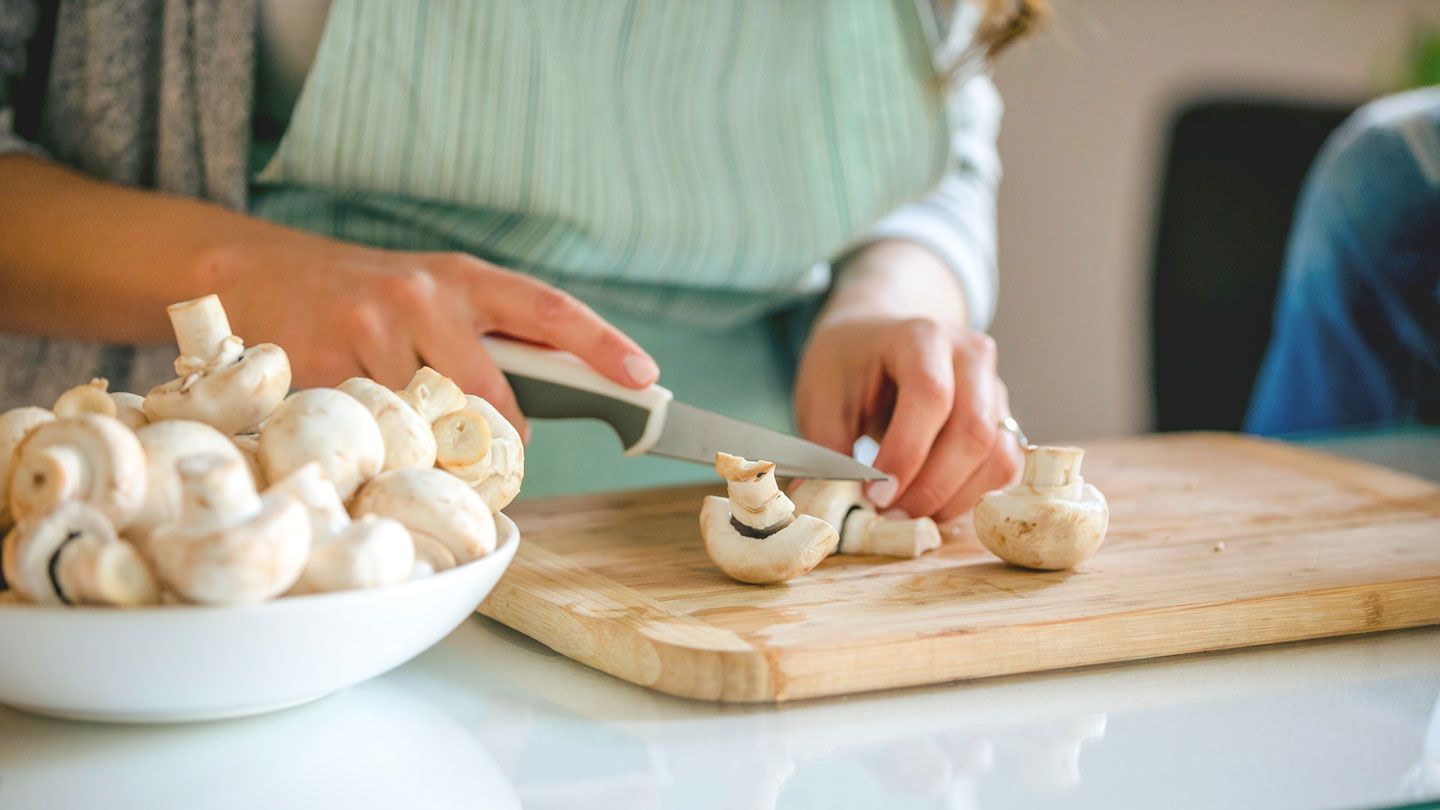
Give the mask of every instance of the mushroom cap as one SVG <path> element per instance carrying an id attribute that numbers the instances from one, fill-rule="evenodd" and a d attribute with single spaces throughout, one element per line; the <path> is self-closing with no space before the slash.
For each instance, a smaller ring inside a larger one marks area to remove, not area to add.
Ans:
<path id="1" fill-rule="evenodd" d="M 462 390 L 449 378 L 429 367 L 425 366 L 416 371 L 406 388 L 396 393 L 425 419 L 430 424 L 441 417 L 465 407 L 465 396 Z"/>
<path id="2" fill-rule="evenodd" d="M 408 530 L 397 521 L 372 515 L 365 515 L 344 527 L 340 532 L 314 543 L 303 572 L 291 593 L 327 592 L 386 586 L 410 579 L 415 563 L 415 545 Z"/>
<path id="3" fill-rule="evenodd" d="M 860 481 L 809 479 L 794 483 L 790 488 L 789 496 L 794 504 L 795 513 L 815 516 L 840 530 L 844 540 L 843 524 L 854 510 L 874 511 L 867 499 L 863 496 Z"/>
<path id="4" fill-rule="evenodd" d="M 401 397 L 386 387 L 367 378 L 356 377 L 339 384 L 338 390 L 353 397 L 368 409 L 381 431 L 385 449 L 382 471 L 410 467 L 433 467 L 436 462 L 436 442 L 429 423 Z"/>
<path id="5" fill-rule="evenodd" d="M 151 534 L 148 546 L 155 568 L 165 586 L 187 601 L 212 604 L 256 603 L 278 596 L 292 587 L 303 571 L 310 548 L 310 515 L 301 502 L 284 492 L 268 492 L 260 497 L 244 487 L 249 478 L 242 463 L 232 457 L 208 454 L 189 457 L 178 462 L 185 499 L 182 520 L 159 527 Z"/>
<path id="6" fill-rule="evenodd" d="M 133 430 L 137 430 L 150 422 L 144 411 L 144 398 L 137 394 L 126 392 L 113 392 L 108 394 L 115 406 L 115 415 L 120 421 Z"/>
<path id="7" fill-rule="evenodd" d="M 55 420 L 55 416 L 49 411 L 40 407 L 27 406 L 9 410 L 0 415 L 0 530 L 7 528 L 12 524 L 9 507 L 8 496 L 10 474 L 17 448 L 32 431 L 41 425 Z"/>
<path id="8" fill-rule="evenodd" d="M 354 397 L 333 389 L 308 389 L 292 395 L 267 420 L 260 434 L 257 457 L 267 481 L 278 481 L 309 462 L 318 463 L 343 500 L 348 500 L 362 484 L 380 472 L 385 458 L 385 443 L 379 427 L 370 412 Z"/>
<path id="9" fill-rule="evenodd" d="M 137 437 L 114 417 L 90 414 L 47 422 L 35 428 L 19 447 L 10 476 L 9 499 L 13 515 L 18 520 L 48 511 L 61 501 L 71 499 L 84 500 L 99 509 L 116 528 L 123 530 L 143 505 L 146 491 L 145 453 Z"/>
<path id="10" fill-rule="evenodd" d="M 730 504 L 727 499 L 714 496 L 706 496 L 700 514 L 700 526 L 707 554 L 725 574 L 738 581 L 755 584 L 773 584 L 787 581 L 810 571 L 835 549 L 838 543 L 838 535 L 834 527 L 812 516 L 800 515 L 786 527 L 766 537 L 754 538 L 742 535 L 732 524 Z"/>
<path id="11" fill-rule="evenodd" d="M 524 475 L 524 445 L 518 432 L 498 410 L 480 396 L 466 395 L 464 409 L 441 417 L 433 426 L 437 441 L 446 450 L 441 453 L 440 466 L 474 488 L 493 513 L 497 513 L 514 500 L 520 491 Z M 476 420 L 481 420 L 485 429 L 480 431 Z M 476 445 L 483 438 L 483 447 Z"/>
<path id="12" fill-rule="evenodd" d="M 154 388 L 145 396 L 144 411 L 149 420 L 188 419 L 209 424 L 227 434 L 241 433 L 265 420 L 283 401 L 291 383 L 291 368 L 284 350 L 273 344 L 260 344 L 244 350 L 232 364 L 206 372 L 196 372 L 170 381 Z"/>
<path id="13" fill-rule="evenodd" d="M 229 438 L 243 458 L 257 489 L 265 487 L 268 483 L 260 466 L 258 458 L 259 433 L 245 433 L 232 436 Z"/>
<path id="14" fill-rule="evenodd" d="M 52 510 L 21 522 L 6 538 L 3 551 L 4 578 L 22 599 L 42 604 L 94 604 L 126 606 L 155 603 L 158 599 L 158 588 L 147 566 L 132 546 L 118 538 L 113 527 L 101 512 L 81 500 L 59 502 Z"/>
<path id="15" fill-rule="evenodd" d="M 285 493 L 299 500 L 309 512 L 311 521 L 312 553 L 316 543 L 323 539 L 327 539 L 341 533 L 352 521 L 333 485 L 325 477 L 322 469 L 317 462 L 309 462 L 280 480 L 271 484 L 268 491 Z"/>
<path id="16" fill-rule="evenodd" d="M 428 535 L 443 544 L 461 565 L 494 551 L 497 541 L 495 522 L 491 512 L 477 493 L 454 476 L 434 468 L 420 469 L 409 468 L 389 471 L 378 475 L 361 488 L 351 506 L 352 515 L 372 514 L 397 520 L 415 536 Z"/>
<path id="17" fill-rule="evenodd" d="M 104 378 L 94 378 L 88 383 L 68 389 L 59 396 L 51 408 L 56 417 L 63 418 L 88 414 L 117 415 L 117 404 L 108 392 L 108 380 Z"/>
<path id="18" fill-rule="evenodd" d="M 1020 485 L 986 494 L 975 508 L 973 517 L 976 534 L 986 548 L 1006 561 L 1019 566 L 1043 570 L 1059 570 L 1073 567 L 1094 554 L 1103 542 L 1108 525 L 1108 506 L 1102 494 L 1093 485 L 1081 483 L 1075 500 L 1038 495 L 1033 487 Z"/>
<path id="19" fill-rule="evenodd" d="M 145 551 L 148 537 L 156 528 L 179 519 L 183 496 L 181 480 L 177 465 L 181 458 L 202 454 L 218 454 L 244 463 L 243 455 L 227 436 L 208 424 L 187 420 L 166 420 L 145 425 L 134 432 L 145 452 L 147 489 L 142 506 L 125 529 L 125 534 Z"/>
<path id="20" fill-rule="evenodd" d="M 451 550 L 433 536 L 412 532 L 414 562 L 410 576 L 414 580 L 456 567 L 459 564 Z"/>

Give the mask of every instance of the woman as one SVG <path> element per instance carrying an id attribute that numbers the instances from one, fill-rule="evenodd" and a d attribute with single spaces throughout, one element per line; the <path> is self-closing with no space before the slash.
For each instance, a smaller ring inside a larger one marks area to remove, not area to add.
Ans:
<path id="1" fill-rule="evenodd" d="M 793 415 L 804 436 L 847 452 L 861 434 L 882 435 L 875 465 L 893 476 L 869 489 L 877 504 L 947 520 L 1014 475 L 1019 453 L 996 428 L 1009 409 L 985 327 L 994 304 L 994 201 L 999 100 L 978 66 L 1037 18 L 1034 0 L 936 8 L 927 0 L 819 2 L 454 2 L 102 0 L 53 4 L 0 0 L 0 68 L 9 92 L 0 102 L 0 313 L 9 331 L 44 337 L 6 341 L 4 404 L 39 399 L 94 373 L 136 390 L 166 376 L 171 350 L 116 348 L 168 340 L 160 309 L 167 302 L 218 291 L 242 338 L 280 343 L 291 353 L 297 386 L 331 385 L 359 373 L 397 387 L 424 361 L 525 424 L 503 379 L 474 338 L 497 331 L 566 348 L 623 385 L 664 382 L 686 401 L 779 427 L 788 422 L 794 366 Z M 542 427 L 532 447 L 527 494 L 704 475 L 648 459 L 613 465 L 593 433 L 561 423 Z"/>

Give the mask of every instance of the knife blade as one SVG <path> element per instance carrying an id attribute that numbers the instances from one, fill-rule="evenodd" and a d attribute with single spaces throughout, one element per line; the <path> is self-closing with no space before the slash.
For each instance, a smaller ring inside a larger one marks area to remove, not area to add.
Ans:
<path id="1" fill-rule="evenodd" d="M 669 390 L 656 384 L 640 390 L 626 388 L 601 376 L 572 354 L 503 338 L 487 337 L 481 340 L 491 357 L 504 372 L 525 415 L 539 419 L 596 418 L 608 424 L 618 436 L 628 455 L 648 454 L 711 465 L 717 451 L 775 462 L 780 475 L 813 478 L 860 480 L 883 480 L 885 474 L 848 456 L 790 435 L 676 401 Z"/>

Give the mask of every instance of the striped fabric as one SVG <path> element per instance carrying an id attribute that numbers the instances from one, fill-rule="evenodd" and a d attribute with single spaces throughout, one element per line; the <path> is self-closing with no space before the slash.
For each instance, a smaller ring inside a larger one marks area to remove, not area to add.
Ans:
<path id="1" fill-rule="evenodd" d="M 839 254 L 886 213 L 934 186 L 946 166 L 949 133 L 925 35 L 913 0 L 434 0 L 422 3 L 338 0 L 332 5 L 312 71 L 278 150 L 259 176 L 253 211 L 262 216 L 352 241 L 402 249 L 458 249 L 551 280 L 598 304 L 718 326 L 733 325 L 822 289 L 828 280 L 823 262 Z"/>

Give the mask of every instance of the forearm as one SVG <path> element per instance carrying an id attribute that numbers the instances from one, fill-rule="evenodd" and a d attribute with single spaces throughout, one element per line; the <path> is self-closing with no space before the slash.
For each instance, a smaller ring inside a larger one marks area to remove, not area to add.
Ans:
<path id="1" fill-rule="evenodd" d="M 921 246 L 901 240 L 883 240 L 866 246 L 847 259 L 840 268 L 833 291 L 821 314 L 821 323 L 837 323 L 858 318 L 886 317 L 899 319 L 924 318 L 958 328 L 967 325 L 967 306 L 963 291 L 950 269 L 936 256 Z"/>
<path id="2" fill-rule="evenodd" d="M 139 343 L 168 341 L 171 337 L 166 319 L 148 316 L 170 303 L 212 291 L 213 280 L 209 278 L 211 259 L 227 246 L 284 234 L 288 238 L 313 238 L 200 201 L 108 184 L 37 157 L 0 156 L 0 320 L 8 331 L 75 338 Z"/>

